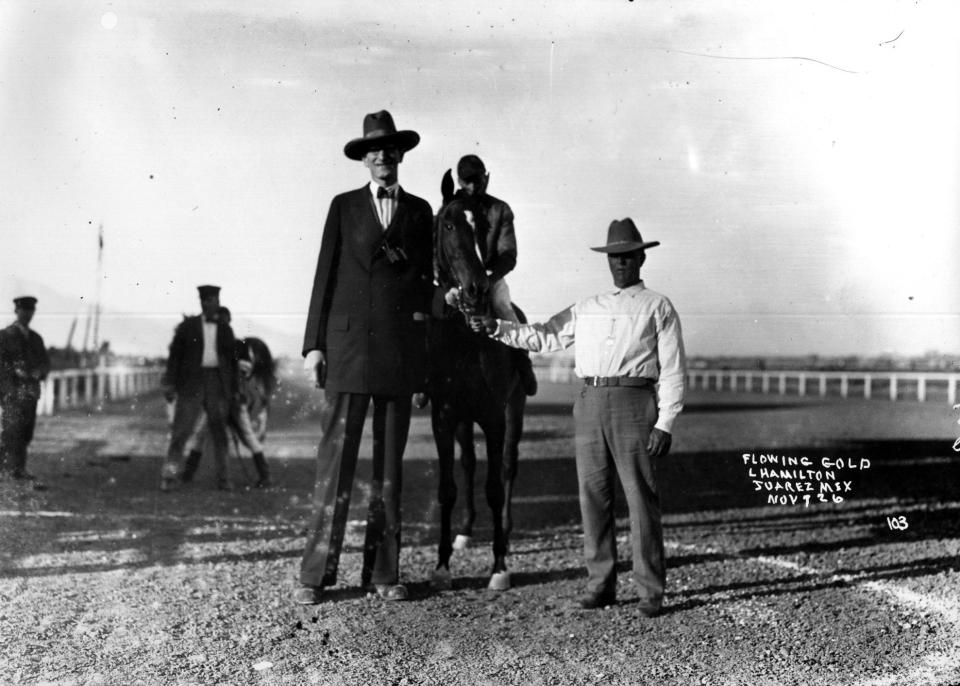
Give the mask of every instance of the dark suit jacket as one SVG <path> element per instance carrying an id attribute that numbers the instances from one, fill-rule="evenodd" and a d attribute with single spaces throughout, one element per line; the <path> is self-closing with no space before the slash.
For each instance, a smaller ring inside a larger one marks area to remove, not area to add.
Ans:
<path id="1" fill-rule="evenodd" d="M 336 196 L 331 203 L 324 229 L 308 314 L 303 346 L 303 354 L 315 349 L 323 351 L 327 360 L 326 389 L 333 391 L 393 395 L 409 394 L 423 378 L 425 361 L 425 324 L 414 321 L 414 312 L 428 313 L 432 292 L 432 210 L 426 201 L 401 190 L 393 220 L 385 232 L 381 227 L 369 188 L 365 187 Z M 391 263 L 383 247 L 384 239 L 406 253 L 407 259 Z"/>
<path id="2" fill-rule="evenodd" d="M 169 349 L 166 371 L 163 381 L 165 387 L 171 388 L 181 395 L 200 395 L 202 390 L 203 320 L 202 316 L 192 316 L 184 319 L 177 327 Z M 217 326 L 217 348 L 221 389 L 225 398 L 232 399 L 237 390 L 237 361 L 235 355 L 235 339 L 231 326 L 219 320 Z"/>
<path id="3" fill-rule="evenodd" d="M 27 337 L 15 323 L 0 331 L 0 397 L 7 397 L 17 399 L 37 399 L 40 393 L 40 381 L 47 377 L 50 367 L 50 362 L 42 337 L 30 328 Z M 27 378 L 22 377 L 17 373 L 17 368 L 25 373 Z"/>

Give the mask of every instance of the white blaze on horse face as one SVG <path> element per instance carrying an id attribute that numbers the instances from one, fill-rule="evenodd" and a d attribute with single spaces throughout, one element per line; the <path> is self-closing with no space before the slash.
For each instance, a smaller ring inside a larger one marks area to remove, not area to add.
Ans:
<path id="1" fill-rule="evenodd" d="M 477 233 L 477 227 L 476 222 L 473 211 L 465 209 L 464 212 L 464 216 L 475 237 Z M 480 258 L 482 264 L 482 257 L 479 253 L 479 248 L 474 240 L 474 250 L 478 258 Z"/>

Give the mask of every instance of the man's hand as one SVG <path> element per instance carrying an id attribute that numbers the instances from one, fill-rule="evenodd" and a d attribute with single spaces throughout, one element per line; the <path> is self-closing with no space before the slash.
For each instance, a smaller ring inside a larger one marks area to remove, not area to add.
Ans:
<path id="1" fill-rule="evenodd" d="M 444 295 L 444 302 L 450 307 L 457 309 L 459 309 L 459 288 L 453 287 L 448 290 Z"/>
<path id="2" fill-rule="evenodd" d="M 656 428 L 652 428 L 646 448 L 648 453 L 651 457 L 661 457 L 667 455 L 671 446 L 671 434 Z"/>
<path id="3" fill-rule="evenodd" d="M 326 363 L 324 353 L 319 350 L 311 350 L 305 357 L 303 366 L 312 384 L 317 388 L 322 388 L 325 381 L 325 367 Z"/>
<path id="4" fill-rule="evenodd" d="M 163 395 L 167 403 L 173 403 L 176 398 L 176 393 L 175 389 L 172 385 L 164 383 L 162 387 Z"/>
<path id="5" fill-rule="evenodd" d="M 496 319 L 487 315 L 476 315 L 469 318 L 469 325 L 472 330 L 477 333 L 483 333 L 487 335 L 491 335 L 498 329 L 498 324 Z"/>

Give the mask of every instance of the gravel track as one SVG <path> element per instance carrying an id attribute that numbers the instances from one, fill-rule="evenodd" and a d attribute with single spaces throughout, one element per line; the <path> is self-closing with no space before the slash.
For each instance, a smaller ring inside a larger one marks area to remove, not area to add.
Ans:
<path id="1" fill-rule="evenodd" d="M 307 439 L 316 411 L 302 387 L 286 383 L 269 442 L 278 486 L 272 490 L 217 493 L 207 460 L 195 485 L 169 495 L 154 489 L 165 433 L 161 399 L 150 395 L 129 406 L 42 419 L 31 467 L 51 488 L 42 492 L 0 482 L 0 684 L 488 684 L 947 685 L 960 683 L 960 511 L 950 412 L 913 403 L 812 403 L 753 396 L 696 395 L 678 430 L 674 453 L 659 465 L 664 495 L 668 566 L 667 612 L 655 620 L 644 619 L 635 608 L 628 560 L 620 560 L 619 605 L 602 611 L 581 611 L 572 603 L 584 584 L 568 407 L 570 388 L 546 386 L 529 413 L 509 562 L 515 587 L 497 595 L 485 589 L 491 559 L 485 509 L 474 546 L 453 558 L 454 589 L 435 594 L 426 583 L 435 561 L 435 482 L 425 415 L 416 416 L 405 476 L 403 575 L 413 594 L 410 602 L 387 604 L 359 590 L 364 505 L 362 489 L 355 496 L 339 584 L 319 606 L 301 608 L 291 604 L 313 467 Z M 853 495 L 840 504 L 770 507 L 752 490 L 739 454 L 766 449 L 812 451 L 819 455 L 870 457 L 874 468 L 856 477 Z M 626 521 L 618 526 L 621 555 L 629 555 Z M 907 517 L 907 530 L 890 529 L 887 516 Z"/>

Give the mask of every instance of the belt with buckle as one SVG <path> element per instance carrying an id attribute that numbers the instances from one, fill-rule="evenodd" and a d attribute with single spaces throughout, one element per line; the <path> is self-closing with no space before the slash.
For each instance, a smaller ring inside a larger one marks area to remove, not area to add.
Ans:
<path id="1" fill-rule="evenodd" d="M 618 386 L 631 387 L 653 387 L 655 384 L 655 380 L 642 377 L 621 376 L 615 377 L 599 377 L 590 376 L 582 378 L 586 386 L 599 387 L 614 387 Z"/>

